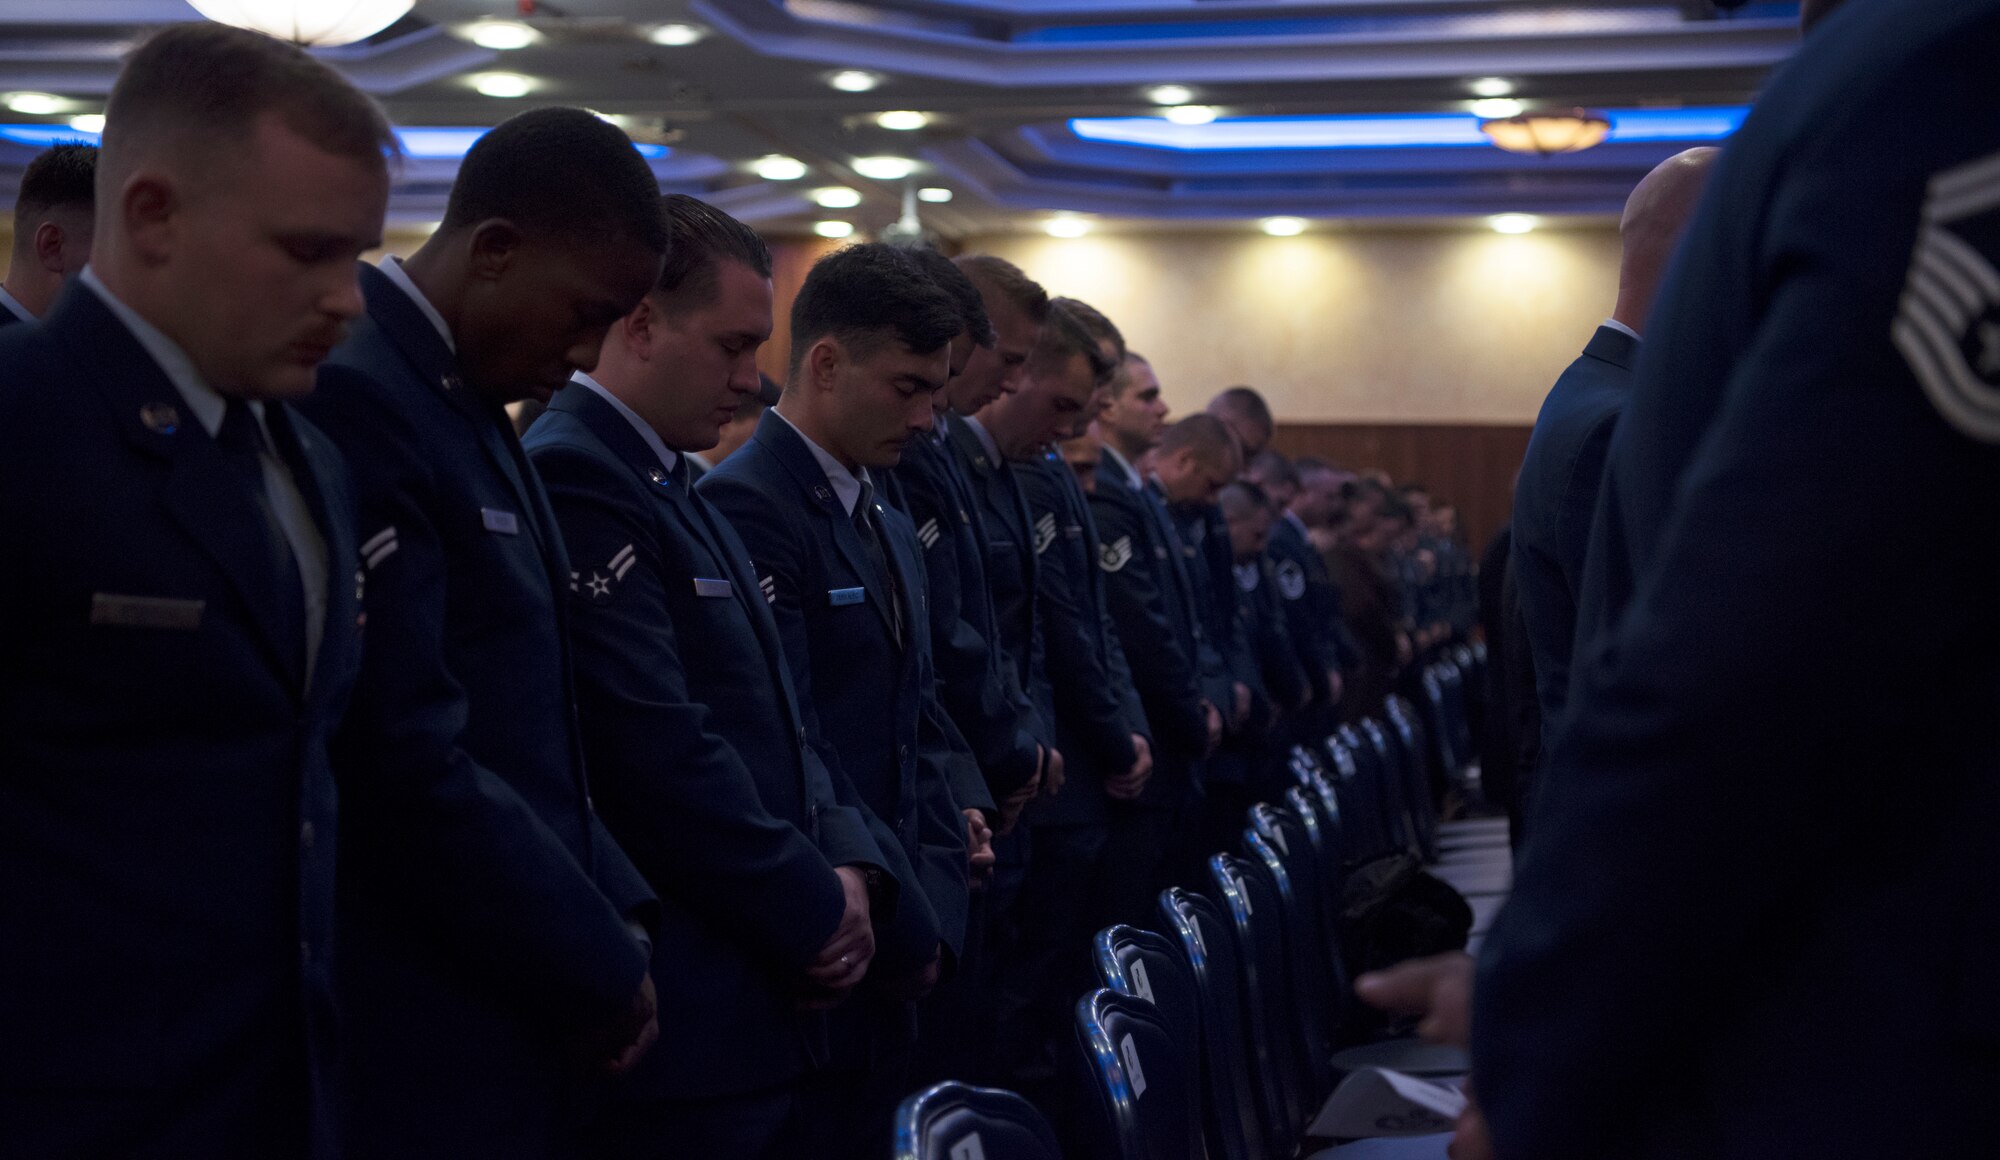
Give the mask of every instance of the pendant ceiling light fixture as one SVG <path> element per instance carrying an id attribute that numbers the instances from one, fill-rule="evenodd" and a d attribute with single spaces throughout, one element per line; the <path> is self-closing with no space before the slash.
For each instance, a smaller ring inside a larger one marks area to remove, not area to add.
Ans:
<path id="1" fill-rule="evenodd" d="M 388 27 L 410 11 L 415 0 L 188 0 L 192 7 L 210 20 L 263 33 L 272 37 L 302 45 L 318 47 L 345 45 L 364 40 Z"/>
<path id="2" fill-rule="evenodd" d="M 1481 121 L 1480 129 L 1494 145 L 1509 152 L 1544 156 L 1578 152 L 1601 144 L 1610 133 L 1611 122 L 1602 114 L 1578 108 L 1564 110 L 1530 111 L 1509 117 Z"/>

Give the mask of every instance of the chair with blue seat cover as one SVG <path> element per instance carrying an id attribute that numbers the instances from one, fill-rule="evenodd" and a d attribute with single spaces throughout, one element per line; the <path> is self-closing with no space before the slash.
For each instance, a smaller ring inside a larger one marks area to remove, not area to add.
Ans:
<path id="1" fill-rule="evenodd" d="M 1275 888 L 1257 865 L 1239 856 L 1216 853 L 1207 863 L 1215 896 L 1229 924 L 1242 974 L 1245 1018 L 1252 1049 L 1253 1078 L 1265 1097 L 1265 1135 L 1274 1152 L 1287 1154 L 1295 1146 L 1316 1096 L 1308 1091 L 1307 1064 L 1292 1026 L 1299 1018 L 1292 1005 L 1287 954 L 1280 927 L 1271 921 L 1281 905 Z"/>
<path id="2" fill-rule="evenodd" d="M 1400 695 L 1388 698 L 1385 713 L 1391 739 L 1399 750 L 1411 796 L 1412 817 L 1425 861 L 1436 861 L 1440 856 L 1438 804 L 1448 787 L 1428 750 L 1424 730 L 1412 705 Z"/>
<path id="3" fill-rule="evenodd" d="M 1343 855 L 1345 864 L 1350 867 L 1361 865 L 1388 852 L 1389 840 L 1381 830 L 1377 795 L 1371 784 L 1371 767 L 1365 764 L 1357 748 L 1363 743 L 1352 725 L 1343 725 L 1340 731 L 1326 739 L 1322 747 L 1330 771 L 1328 779 L 1338 800 L 1344 838 Z"/>
<path id="4" fill-rule="evenodd" d="M 1409 784 L 1409 777 L 1400 748 L 1392 741 L 1388 730 L 1381 721 L 1371 717 L 1359 722 L 1359 730 L 1382 775 L 1382 795 L 1385 829 L 1390 834 L 1395 852 L 1421 856 L 1421 837 L 1415 821 L 1415 806 Z"/>
<path id="5" fill-rule="evenodd" d="M 1081 998 L 1076 1005 L 1076 1029 L 1098 1100 L 1106 1152 L 1120 1160 L 1207 1160 L 1208 1155 L 1199 1113 L 1200 1101 L 1181 1050 L 1153 1004 L 1101 988 Z"/>
<path id="6" fill-rule="evenodd" d="M 1447 782 L 1458 785 L 1464 759 L 1455 743 L 1455 732 L 1448 722 L 1449 710 L 1442 675 L 1442 666 L 1434 664 L 1424 669 L 1419 680 L 1423 699 L 1423 711 L 1434 758 Z"/>
<path id="7" fill-rule="evenodd" d="M 946 1081 L 909 1097 L 899 1107 L 895 1117 L 894 1160 L 1063 1160 L 1052 1128 L 1031 1103 L 1011 1092 Z"/>
<path id="8" fill-rule="evenodd" d="M 1284 801 L 1305 830 L 1317 867 L 1322 929 L 1330 939 L 1337 939 L 1340 917 L 1340 901 L 1343 878 L 1337 842 L 1315 795 L 1302 786 L 1292 786 L 1285 791 Z"/>
<path id="9" fill-rule="evenodd" d="M 1333 1086 L 1329 1062 L 1335 1042 L 1335 984 L 1324 953 L 1323 936 L 1309 911 L 1302 881 L 1292 871 L 1299 864 L 1279 853 L 1277 846 L 1254 826 L 1245 830 L 1243 840 L 1244 858 L 1269 887 L 1278 905 L 1274 913 L 1259 913 L 1251 921 L 1266 927 L 1265 938 L 1274 933 L 1282 948 L 1285 964 L 1285 1002 L 1293 1014 L 1281 1028 L 1287 1033 L 1300 1079 L 1302 1126 Z"/>
<path id="10" fill-rule="evenodd" d="M 1206 1104 L 1212 1160 L 1265 1160 L 1276 1151 L 1266 1147 L 1263 1126 L 1267 1113 L 1252 1071 L 1252 1049 L 1245 1027 L 1241 970 L 1228 922 L 1210 899 L 1177 886 L 1163 891 L 1158 901 L 1164 925 L 1188 966 L 1199 1002 L 1201 1017 L 1200 1045 L 1208 1087 Z"/>
<path id="11" fill-rule="evenodd" d="M 1093 942 L 1094 958 L 1100 982 L 1109 990 L 1153 1003 L 1174 1041 L 1182 1046 L 1192 1088 L 1200 1095 L 1202 1121 L 1210 1155 L 1216 1160 L 1264 1160 L 1247 1151 L 1231 1078 L 1209 1064 L 1204 1048 L 1203 1007 L 1191 967 L 1181 948 L 1164 935 L 1118 924 L 1100 931 Z"/>

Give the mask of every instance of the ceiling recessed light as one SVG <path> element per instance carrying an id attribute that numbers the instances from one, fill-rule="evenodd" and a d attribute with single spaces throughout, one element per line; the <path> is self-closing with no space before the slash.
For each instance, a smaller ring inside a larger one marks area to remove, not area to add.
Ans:
<path id="1" fill-rule="evenodd" d="M 703 39 L 708 33 L 708 29 L 703 26 L 685 23 L 668 23 L 655 28 L 649 35 L 649 40 L 654 44 L 667 47 L 682 47 L 694 44 Z"/>
<path id="2" fill-rule="evenodd" d="M 770 181 L 791 181 L 804 177 L 808 171 L 808 167 L 796 158 L 773 153 L 750 162 L 750 169 L 760 178 Z"/>
<path id="3" fill-rule="evenodd" d="M 839 91 L 853 93 L 861 93 L 871 91 L 882 83 L 883 78 L 878 74 L 862 70 L 843 70 L 831 74 L 828 78 L 829 85 Z"/>
<path id="4" fill-rule="evenodd" d="M 1079 238 L 1089 233 L 1092 228 L 1092 222 L 1079 217 L 1064 215 L 1051 218 L 1044 222 L 1043 229 L 1052 237 L 1068 239 Z"/>
<path id="5" fill-rule="evenodd" d="M 1502 234 L 1517 235 L 1526 234 L 1534 230 L 1538 224 L 1538 219 L 1532 215 L 1514 213 L 1496 215 L 1488 218 L 1488 225 L 1495 231 Z"/>
<path id="6" fill-rule="evenodd" d="M 465 34 L 475 45 L 495 51 L 511 51 L 525 48 L 540 40 L 540 33 L 527 24 L 518 21 L 500 20 L 477 21 L 466 27 Z"/>
<path id="7" fill-rule="evenodd" d="M 1516 85 L 1508 79 L 1499 77 L 1486 77 L 1476 79 L 1470 83 L 1469 88 L 1474 95 L 1481 98 L 1494 98 L 1510 96 L 1516 92 Z"/>
<path id="8" fill-rule="evenodd" d="M 492 98 L 511 99 L 526 96 L 534 87 L 534 82 L 528 77 L 516 73 L 496 72 L 475 75 L 472 79 L 473 88 L 481 94 Z"/>
<path id="9" fill-rule="evenodd" d="M 815 223 L 813 227 L 814 233 L 821 237 L 833 239 L 847 238 L 855 232 L 855 228 L 850 222 L 835 220 L 824 220 Z"/>
<path id="10" fill-rule="evenodd" d="M 1174 84 L 1166 84 L 1150 87 L 1145 94 L 1148 100 L 1155 104 L 1165 106 L 1175 106 L 1188 104 L 1194 97 L 1193 91 L 1186 86 Z"/>
<path id="11" fill-rule="evenodd" d="M 1178 105 L 1166 109 L 1164 115 L 1167 120 L 1175 124 L 1192 126 L 1211 123 L 1217 119 L 1217 111 L 1213 106 L 1199 105 Z"/>
<path id="12" fill-rule="evenodd" d="M 65 98 L 49 93 L 33 91 L 8 92 L 0 101 L 13 112 L 37 116 L 61 113 L 70 107 L 70 102 Z"/>
<path id="13" fill-rule="evenodd" d="M 953 200 L 954 194 L 951 189 L 940 187 L 923 187 L 916 192 L 919 200 L 927 203 L 938 204 L 947 203 Z"/>
<path id="14" fill-rule="evenodd" d="M 1470 108 L 1473 114 L 1483 119 L 1504 119 L 1513 117 L 1522 113 L 1526 107 L 1524 102 L 1516 99 L 1502 98 L 1488 98 L 1472 102 Z"/>
<path id="15" fill-rule="evenodd" d="M 905 178 L 915 171 L 916 163 L 906 158 L 891 156 L 879 156 L 855 159 L 852 166 L 855 172 L 866 178 L 883 181 L 897 181 Z"/>
<path id="16" fill-rule="evenodd" d="M 1288 237 L 1300 235 L 1305 231 L 1308 223 L 1302 218 L 1290 216 L 1278 216 L 1262 220 L 1261 227 L 1266 234 L 1278 237 Z"/>
<path id="17" fill-rule="evenodd" d="M 105 126 L 105 118 L 103 114 L 80 114 L 71 118 L 69 123 L 72 128 L 80 132 L 96 134 L 101 134 Z"/>
<path id="18" fill-rule="evenodd" d="M 897 110 L 880 113 L 875 119 L 878 126 L 884 129 L 898 131 L 914 131 L 924 129 L 931 121 L 930 115 L 919 111 L 907 110 Z"/>
<path id="19" fill-rule="evenodd" d="M 818 206 L 828 209 L 841 209 L 852 208 L 860 205 L 863 199 L 859 191 L 846 187 L 835 186 L 815 189 L 808 196 Z"/>

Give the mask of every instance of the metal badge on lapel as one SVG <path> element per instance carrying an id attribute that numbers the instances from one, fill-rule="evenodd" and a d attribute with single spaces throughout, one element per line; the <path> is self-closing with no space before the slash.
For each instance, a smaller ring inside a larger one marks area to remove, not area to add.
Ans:
<path id="1" fill-rule="evenodd" d="M 456 373 L 445 373 L 440 380 L 440 386 L 447 392 L 455 392 L 461 389 L 464 385 L 462 377 Z"/>
<path id="2" fill-rule="evenodd" d="M 828 599 L 831 606 L 836 607 L 843 607 L 861 604 L 865 598 L 865 588 L 859 587 L 834 589 L 828 591 Z"/>
<path id="3" fill-rule="evenodd" d="M 648 474 L 650 481 L 657 485 L 667 485 L 670 481 L 670 476 L 662 469 L 656 467 L 649 470 Z"/>
<path id="4" fill-rule="evenodd" d="M 170 404 L 156 402 L 142 405 L 139 412 L 139 418 L 142 424 L 150 430 L 163 435 L 173 435 L 178 429 L 180 420 L 177 408 Z"/>
<path id="5" fill-rule="evenodd" d="M 733 595 L 733 587 L 729 581 L 721 579 L 693 578 L 694 593 L 701 598 L 727 598 Z"/>
<path id="6" fill-rule="evenodd" d="M 480 512 L 483 526 L 487 531 L 511 536 L 519 534 L 519 521 L 515 513 L 496 509 L 482 508 Z"/>
<path id="7" fill-rule="evenodd" d="M 829 503 L 833 501 L 833 496 L 829 488 L 823 484 L 814 484 L 812 492 L 815 499 L 822 503 Z"/>

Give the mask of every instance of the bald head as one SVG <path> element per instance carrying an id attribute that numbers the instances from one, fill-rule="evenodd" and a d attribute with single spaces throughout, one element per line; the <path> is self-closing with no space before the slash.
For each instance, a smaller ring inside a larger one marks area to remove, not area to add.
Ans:
<path id="1" fill-rule="evenodd" d="M 1623 248 L 1618 302 L 1612 318 L 1636 331 L 1641 331 L 1678 240 L 1700 200 L 1710 172 L 1721 150 L 1713 147 L 1701 147 L 1682 152 L 1660 164 L 1643 179 L 1629 197 L 1619 226 Z"/>

